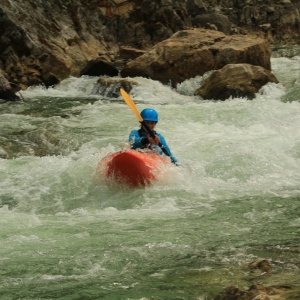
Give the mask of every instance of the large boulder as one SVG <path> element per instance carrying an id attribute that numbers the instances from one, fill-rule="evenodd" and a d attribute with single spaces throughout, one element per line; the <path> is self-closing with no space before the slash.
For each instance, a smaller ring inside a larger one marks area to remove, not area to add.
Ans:
<path id="1" fill-rule="evenodd" d="M 260 66 L 255 66 L 248 64 L 229 64 L 221 69 L 213 72 L 204 82 L 200 88 L 194 93 L 206 99 L 224 100 L 230 97 L 244 97 L 249 99 L 253 99 L 260 88 L 269 82 L 279 83 L 274 75 L 268 70 Z"/>
<path id="2" fill-rule="evenodd" d="M 270 59 L 271 51 L 267 41 L 257 36 L 249 35 L 237 35 L 227 36 L 223 33 L 215 30 L 193 29 L 177 32 L 168 39 L 154 46 L 150 51 L 130 62 L 121 70 L 122 77 L 131 77 L 140 76 L 157 80 L 165 84 L 171 83 L 173 86 L 187 79 L 192 78 L 198 75 L 202 75 L 208 71 L 213 70 L 217 70 L 228 64 L 245 63 L 260 66 L 268 70 L 271 69 Z"/>

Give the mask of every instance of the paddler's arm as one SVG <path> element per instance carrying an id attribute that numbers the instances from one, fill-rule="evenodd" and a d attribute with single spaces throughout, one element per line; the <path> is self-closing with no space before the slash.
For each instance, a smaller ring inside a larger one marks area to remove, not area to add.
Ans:
<path id="1" fill-rule="evenodd" d="M 149 143 L 148 138 L 146 137 L 140 137 L 138 130 L 132 130 L 129 136 L 129 141 L 133 149 L 142 148 L 146 147 Z"/>
<path id="2" fill-rule="evenodd" d="M 177 159 L 173 156 L 169 147 L 165 139 L 162 135 L 158 133 L 157 136 L 159 137 L 160 141 L 160 142 L 166 151 L 169 155 L 171 159 L 171 161 L 177 165 Z"/>

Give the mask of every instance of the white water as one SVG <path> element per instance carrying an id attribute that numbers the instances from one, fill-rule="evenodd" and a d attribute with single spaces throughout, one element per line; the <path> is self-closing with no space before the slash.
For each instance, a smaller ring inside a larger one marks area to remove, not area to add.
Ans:
<path id="1" fill-rule="evenodd" d="M 222 102 L 204 101 L 191 95 L 202 78 L 196 78 L 183 83 L 175 90 L 149 79 L 135 78 L 138 84 L 130 93 L 138 108 L 153 107 L 159 112 L 160 120 L 156 129 L 165 136 L 172 151 L 184 167 L 170 166 L 159 183 L 148 188 L 131 190 L 108 185 L 95 176 L 97 162 L 108 153 L 124 148 L 130 130 L 139 126 L 136 118 L 121 98 L 111 99 L 92 94 L 97 77 L 70 78 L 52 89 L 34 88 L 21 93 L 26 101 L 22 104 L 2 104 L 0 108 L 0 155 L 7 158 L 0 159 L 0 223 L 1 229 L 0 270 L 0 296 L 4 299 L 166 299 L 195 299 L 200 296 L 210 299 L 227 286 L 234 284 L 246 290 L 252 283 L 275 284 L 290 284 L 299 290 L 299 260 L 300 130 L 299 57 L 290 58 L 277 58 L 272 60 L 273 71 L 282 84 L 267 84 L 254 100 L 232 99 Z M 275 272 L 270 276 L 254 278 L 245 265 L 255 259 L 268 259 Z"/>

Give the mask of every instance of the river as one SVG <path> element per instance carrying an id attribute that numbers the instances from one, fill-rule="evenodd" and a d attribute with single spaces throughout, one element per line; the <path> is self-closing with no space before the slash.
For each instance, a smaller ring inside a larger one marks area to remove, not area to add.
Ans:
<path id="1" fill-rule="evenodd" d="M 167 167 L 160 181 L 150 187 L 133 189 L 110 185 L 96 175 L 97 163 L 107 154 L 127 147 L 127 139 L 130 131 L 139 126 L 138 121 L 121 97 L 110 98 L 95 92 L 96 77 L 69 78 L 53 88 L 34 87 L 22 92 L 25 102 L 0 104 L 0 290 L 0 299 L 212 299 L 227 286 L 236 285 L 246 291 L 254 282 L 266 285 L 288 284 L 298 291 L 294 299 L 300 298 L 300 61 L 299 52 L 291 56 L 273 55 L 271 68 L 281 84 L 269 84 L 263 87 L 254 100 L 236 98 L 225 101 L 204 101 L 192 95 L 202 77 L 198 77 L 184 82 L 174 89 L 149 79 L 135 78 L 137 84 L 130 93 L 138 108 L 153 107 L 158 111 L 160 119 L 156 129 L 164 135 L 173 153 L 182 165 Z M 270 275 L 253 276 L 246 264 L 259 259 L 267 259 L 273 268 Z"/>

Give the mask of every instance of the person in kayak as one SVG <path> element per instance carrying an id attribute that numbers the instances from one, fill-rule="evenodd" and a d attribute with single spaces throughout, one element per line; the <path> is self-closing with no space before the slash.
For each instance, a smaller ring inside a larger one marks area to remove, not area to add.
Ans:
<path id="1" fill-rule="evenodd" d="M 158 121 L 158 114 L 155 109 L 150 108 L 146 108 L 141 111 L 141 116 L 149 128 L 155 134 L 155 138 L 151 137 L 146 128 L 141 123 L 141 128 L 138 130 L 132 130 L 129 136 L 129 140 L 132 149 L 138 149 L 149 148 L 160 154 L 164 153 L 170 157 L 173 163 L 177 164 L 177 159 L 173 156 L 167 143 L 165 139 L 161 134 L 154 131 L 154 129 Z"/>

